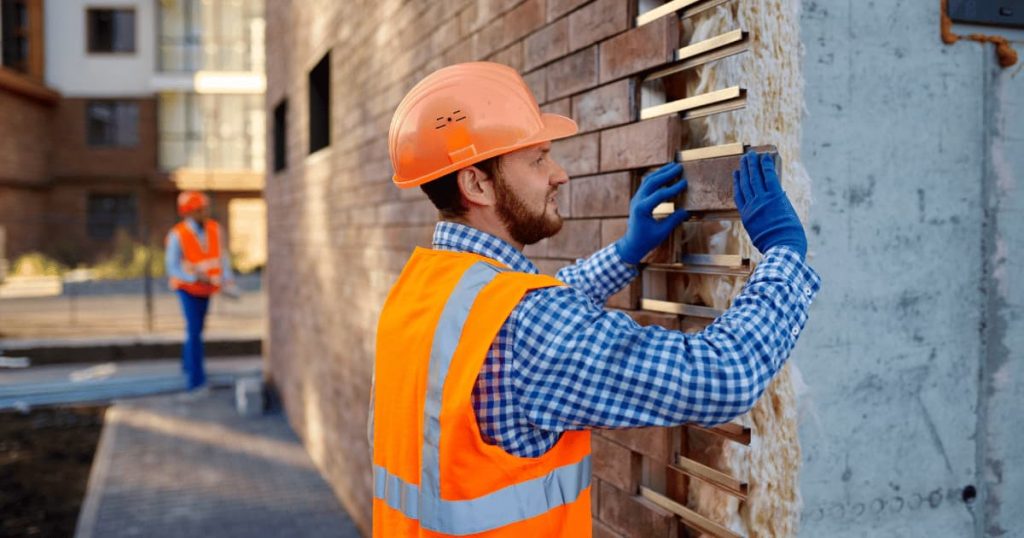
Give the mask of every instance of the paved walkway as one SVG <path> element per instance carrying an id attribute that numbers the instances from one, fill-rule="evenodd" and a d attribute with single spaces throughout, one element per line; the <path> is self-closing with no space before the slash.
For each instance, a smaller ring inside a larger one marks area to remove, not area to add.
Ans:
<path id="1" fill-rule="evenodd" d="M 245 419 L 234 410 L 232 390 L 218 389 L 202 398 L 189 401 L 179 395 L 153 397 L 118 403 L 107 410 L 103 433 L 98 447 L 75 538 L 164 537 L 359 537 L 356 529 L 280 413 Z"/>
<path id="2" fill-rule="evenodd" d="M 0 409 L 23 409 L 43 405 L 98 402 L 108 402 L 118 398 L 144 396 L 184 390 L 187 384 L 178 359 L 167 359 L 95 364 L 66 364 L 20 368 L 0 368 Z M 216 358 L 206 360 L 207 379 L 212 386 L 231 386 L 239 377 L 261 377 L 262 358 L 256 357 Z"/>

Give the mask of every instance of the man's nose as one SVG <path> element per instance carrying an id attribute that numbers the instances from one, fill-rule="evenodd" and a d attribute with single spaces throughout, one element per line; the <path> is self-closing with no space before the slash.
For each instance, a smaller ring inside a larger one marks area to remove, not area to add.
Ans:
<path id="1" fill-rule="evenodd" d="M 555 161 L 554 165 L 555 169 L 551 176 L 550 183 L 555 186 L 563 184 L 569 182 L 569 177 L 563 167 Z"/>

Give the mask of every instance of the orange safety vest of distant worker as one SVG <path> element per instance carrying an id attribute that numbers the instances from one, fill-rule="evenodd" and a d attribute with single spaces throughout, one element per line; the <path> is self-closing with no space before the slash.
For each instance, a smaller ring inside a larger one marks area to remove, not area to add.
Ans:
<path id="1" fill-rule="evenodd" d="M 202 297 L 208 297 L 219 291 L 222 271 L 221 260 L 220 228 L 217 222 L 211 219 L 206 219 L 203 224 L 206 241 L 205 250 L 197 235 L 184 219 L 171 230 L 178 235 L 184 259 L 183 267 L 186 272 L 205 275 L 209 283 L 193 282 L 187 282 L 171 277 L 170 285 L 173 290 L 181 289 L 192 295 Z"/>
<path id="2" fill-rule="evenodd" d="M 475 254 L 417 248 L 386 300 L 378 329 L 375 368 L 375 395 L 371 423 L 373 442 L 373 537 L 485 536 L 490 537 L 574 537 L 591 535 L 591 442 L 590 431 L 566 431 L 553 448 L 538 458 L 516 457 L 482 439 L 470 397 L 486 355 L 502 325 L 528 290 L 565 285 L 550 276 L 512 272 L 498 262 Z"/>

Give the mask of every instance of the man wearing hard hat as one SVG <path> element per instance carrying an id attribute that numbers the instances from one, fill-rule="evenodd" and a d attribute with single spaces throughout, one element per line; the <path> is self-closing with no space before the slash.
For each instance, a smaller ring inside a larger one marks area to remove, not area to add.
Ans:
<path id="1" fill-rule="evenodd" d="M 571 118 L 540 112 L 533 95 L 514 69 L 483 61 L 446 67 L 424 78 L 400 103 L 389 129 L 389 150 L 399 188 L 421 187 L 440 211 L 431 249 L 416 248 L 385 302 L 378 326 L 370 438 L 373 448 L 373 536 L 591 536 L 590 429 L 723 423 L 748 411 L 787 357 L 801 330 L 821 280 L 804 261 L 807 245 L 804 230 L 780 185 L 771 156 L 748 153 L 734 176 L 735 197 L 744 226 L 764 258 L 731 308 L 701 333 L 691 334 L 640 325 L 622 312 L 604 310 L 604 301 L 638 275 L 638 262 L 689 216 L 682 209 L 664 219 L 654 219 L 652 209 L 686 189 L 680 164 L 668 164 L 644 179 L 631 203 L 627 232 L 620 240 L 548 278 L 522 254 L 523 247 L 558 233 L 562 223 L 555 193 L 570 178 L 550 154 L 550 142 L 578 132 Z"/>
<path id="2" fill-rule="evenodd" d="M 222 248 L 223 235 L 220 225 L 209 216 L 209 198 L 200 192 L 187 191 L 180 194 L 177 201 L 178 213 L 182 218 L 169 232 L 166 239 L 165 265 L 171 287 L 178 294 L 186 323 L 186 338 L 183 348 L 182 365 L 190 391 L 204 386 L 206 381 L 204 365 L 204 348 L 202 333 L 210 297 L 220 291 L 223 286 L 232 287 L 234 279 L 226 249 Z"/>

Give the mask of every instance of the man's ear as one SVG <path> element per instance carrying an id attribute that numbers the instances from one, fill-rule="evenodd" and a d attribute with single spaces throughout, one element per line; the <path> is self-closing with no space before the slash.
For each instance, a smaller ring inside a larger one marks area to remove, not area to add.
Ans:
<path id="1" fill-rule="evenodd" d="M 461 194 L 469 206 L 495 206 L 496 198 L 493 179 L 480 169 L 474 166 L 470 166 L 460 170 L 457 174 L 457 181 Z"/>

